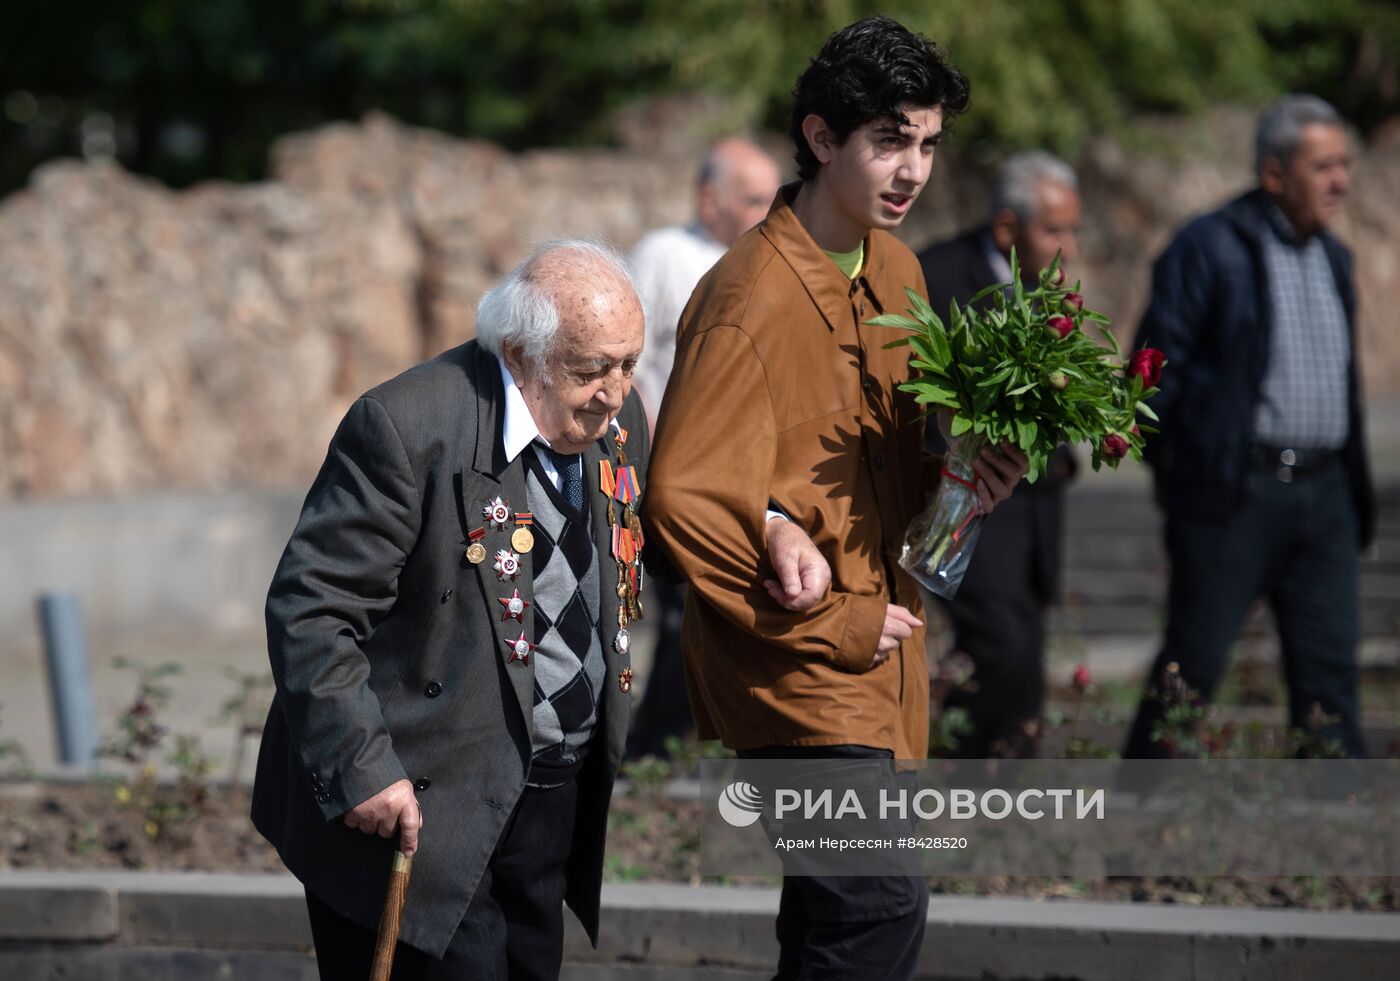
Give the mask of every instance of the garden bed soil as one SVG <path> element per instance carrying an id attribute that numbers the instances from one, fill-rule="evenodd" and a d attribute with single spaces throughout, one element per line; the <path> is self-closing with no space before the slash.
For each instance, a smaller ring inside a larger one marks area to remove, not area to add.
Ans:
<path id="1" fill-rule="evenodd" d="M 207 790 L 207 799 L 187 816 L 153 823 L 149 806 L 138 807 L 119 799 L 121 783 L 101 781 L 68 785 L 32 781 L 0 783 L 0 869 L 34 868 L 52 870 L 127 869 L 274 872 L 283 870 L 275 852 L 250 825 L 246 791 Z M 1242 907 L 1380 911 L 1400 912 L 1400 877 L 1121 877 L 1089 879 L 1030 877 L 930 879 L 934 894 L 1123 902 L 1149 902 Z M 625 792 L 615 798 L 609 825 L 607 875 L 611 880 L 699 882 L 700 803 Z M 156 804 L 176 802 L 176 789 L 158 790 Z"/>

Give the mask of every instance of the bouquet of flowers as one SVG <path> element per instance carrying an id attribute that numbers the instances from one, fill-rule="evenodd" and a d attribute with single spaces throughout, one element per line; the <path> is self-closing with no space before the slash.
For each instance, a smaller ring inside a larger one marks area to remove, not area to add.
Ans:
<path id="1" fill-rule="evenodd" d="M 900 388 L 913 393 L 919 403 L 935 409 L 948 447 L 935 500 L 907 529 L 900 565 L 934 594 L 951 599 L 962 581 L 980 530 L 981 514 L 972 464 L 984 446 L 1009 442 L 1029 458 L 1028 481 L 1039 479 L 1058 443 L 1092 445 L 1092 467 L 1115 466 L 1126 456 L 1141 461 L 1144 434 L 1156 431 L 1137 417 L 1157 418 L 1145 401 L 1156 393 L 1165 361 L 1162 352 L 1144 348 L 1126 362 L 1105 316 L 1085 307 L 1078 286 L 1067 287 L 1058 256 L 1030 290 L 1021 281 L 1018 259 L 1012 251 L 1012 283 L 991 285 L 962 307 L 954 302 L 945 323 L 919 294 L 910 288 L 908 316 L 887 313 L 868 322 L 874 325 L 902 328 L 908 335 L 886 346 L 910 345 L 914 378 Z M 1083 329 L 1092 323 L 1108 346 L 1094 342 Z M 990 306 L 977 305 L 990 296 Z"/>

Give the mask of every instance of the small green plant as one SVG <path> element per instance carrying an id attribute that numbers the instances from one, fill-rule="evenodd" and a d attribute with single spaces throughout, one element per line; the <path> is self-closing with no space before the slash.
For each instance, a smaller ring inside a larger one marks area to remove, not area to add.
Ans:
<path id="1" fill-rule="evenodd" d="M 273 687 L 273 679 L 268 671 L 244 672 L 231 667 L 225 670 L 225 676 L 234 683 L 236 691 L 224 701 L 214 723 L 231 725 L 234 729 L 234 746 L 229 764 L 227 789 L 230 796 L 237 792 L 245 764 L 249 740 L 257 737 L 262 733 L 263 722 Z"/>
<path id="2" fill-rule="evenodd" d="M 198 735 L 176 734 L 164 762 L 176 769 L 177 781 L 173 790 L 159 786 L 156 767 L 160 751 L 165 747 L 168 730 L 159 721 L 173 694 L 168 680 L 181 672 L 180 665 L 170 662 L 147 666 L 124 658 L 114 662 L 119 669 L 131 671 L 136 675 L 136 694 L 118 718 L 113 732 L 103 742 L 98 755 L 117 761 L 128 771 L 111 782 L 113 797 L 124 807 L 141 813 L 144 833 L 153 840 L 164 836 L 173 825 L 188 820 L 202 812 L 207 803 L 210 762 L 200 751 Z"/>
<path id="3" fill-rule="evenodd" d="M 955 693 L 971 693 L 976 691 L 975 666 L 971 658 L 965 652 L 954 650 L 939 659 L 930 677 L 930 700 L 931 712 L 928 754 L 932 758 L 952 758 L 956 753 L 962 739 L 971 734 L 973 728 L 969 711 L 964 707 L 947 705 L 948 698 Z"/>
<path id="4" fill-rule="evenodd" d="M 0 740 L 0 776 L 10 776 L 28 779 L 33 773 L 32 759 L 22 743 L 17 740 Z"/>

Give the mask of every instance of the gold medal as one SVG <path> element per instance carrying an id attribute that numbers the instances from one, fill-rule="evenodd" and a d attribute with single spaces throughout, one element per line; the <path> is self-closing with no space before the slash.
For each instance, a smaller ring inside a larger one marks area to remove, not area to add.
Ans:
<path id="1" fill-rule="evenodd" d="M 484 546 L 478 542 L 474 542 L 468 548 L 465 554 L 468 561 L 474 565 L 479 564 L 487 557 L 487 552 Z"/>
<path id="2" fill-rule="evenodd" d="M 528 553 L 532 550 L 534 543 L 534 538 L 532 533 L 528 527 L 520 526 L 512 533 L 511 540 L 512 547 L 515 551 L 522 554 Z"/>

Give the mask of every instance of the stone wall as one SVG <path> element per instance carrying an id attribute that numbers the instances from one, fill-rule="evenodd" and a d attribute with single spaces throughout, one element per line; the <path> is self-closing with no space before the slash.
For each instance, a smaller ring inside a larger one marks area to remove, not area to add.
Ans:
<path id="1" fill-rule="evenodd" d="M 597 234 L 627 248 L 648 228 L 688 217 L 696 141 L 657 139 L 649 149 L 542 151 L 517 154 L 372 117 L 286 138 L 274 148 L 270 180 L 251 185 L 208 184 L 177 193 L 107 165 L 60 162 L 41 168 L 26 188 L 0 203 L 0 500 L 190 488 L 303 486 L 314 472 L 338 418 L 358 392 L 471 335 L 476 300 L 535 240 Z M 1225 112 L 1190 122 L 1162 123 L 1139 149 L 1100 141 L 1080 161 L 1087 204 L 1081 273 L 1091 302 L 1131 331 L 1145 296 L 1150 260 L 1181 220 L 1245 185 L 1249 116 Z M 1399 303 L 1400 121 L 1380 130 L 1358 155 L 1352 202 L 1338 231 L 1359 250 L 1367 381 L 1372 394 L 1400 394 L 1400 337 L 1387 328 Z M 939 159 L 932 182 L 904 235 L 916 247 L 976 219 L 983 199 L 983 170 L 954 148 Z"/>

